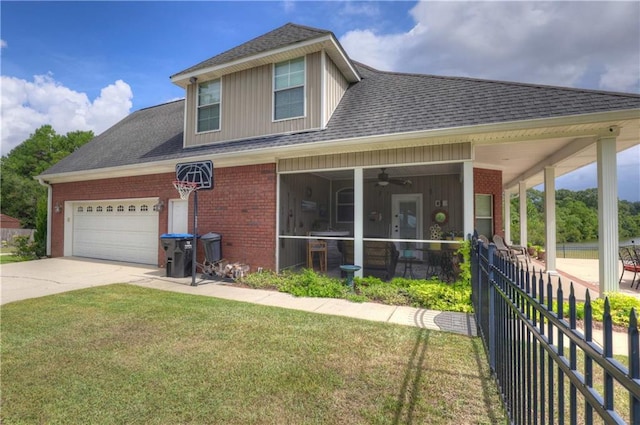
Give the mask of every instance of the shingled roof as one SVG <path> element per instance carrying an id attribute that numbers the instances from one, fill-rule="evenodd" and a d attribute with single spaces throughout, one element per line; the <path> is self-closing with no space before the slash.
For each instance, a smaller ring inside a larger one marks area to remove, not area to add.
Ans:
<path id="1" fill-rule="evenodd" d="M 384 72 L 356 63 L 359 72 L 363 77 L 361 81 L 350 86 L 334 113 L 325 130 L 310 131 L 293 134 L 277 135 L 218 143 L 201 147 L 183 148 L 184 100 L 140 110 L 130 115 L 46 171 L 43 175 L 137 164 L 188 157 L 201 154 L 215 155 L 351 138 L 519 121 L 580 115 L 621 110 L 640 110 L 640 95 L 466 78 Z"/>
<path id="2" fill-rule="evenodd" d="M 208 68 L 218 65 L 222 65 L 240 59 L 261 53 L 277 49 L 297 43 L 328 35 L 333 35 L 331 31 L 314 28 L 291 23 L 288 23 L 276 29 L 217 55 L 175 74 L 170 78 Z"/>

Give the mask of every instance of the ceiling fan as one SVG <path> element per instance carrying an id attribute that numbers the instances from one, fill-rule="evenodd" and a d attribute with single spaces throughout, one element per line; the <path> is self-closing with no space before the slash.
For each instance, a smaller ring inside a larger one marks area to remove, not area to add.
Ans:
<path id="1" fill-rule="evenodd" d="M 381 168 L 381 173 L 378 174 L 377 179 L 376 186 L 386 186 L 391 183 L 391 184 L 403 186 L 408 186 L 412 185 L 412 181 L 410 179 L 402 178 L 390 178 L 388 174 L 385 172 L 386 168 Z"/>

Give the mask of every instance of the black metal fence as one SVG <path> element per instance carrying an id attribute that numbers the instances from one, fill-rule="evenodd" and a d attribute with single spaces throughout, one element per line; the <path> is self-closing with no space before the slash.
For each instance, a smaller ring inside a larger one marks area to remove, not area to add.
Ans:
<path id="1" fill-rule="evenodd" d="M 588 245 L 586 244 L 557 244 L 556 247 L 556 257 L 559 258 L 591 259 L 599 259 L 599 253 L 597 244 Z"/>
<path id="2" fill-rule="evenodd" d="M 484 246 L 481 241 L 473 240 L 471 257 L 472 271 L 473 301 L 477 323 L 486 348 L 491 368 L 503 397 L 505 407 L 513 424 L 590 424 L 594 423 L 619 424 L 640 424 L 640 348 L 637 312 L 631 311 L 626 337 L 628 348 L 628 359 L 615 360 L 613 354 L 613 330 L 609 301 L 605 301 L 602 329 L 603 341 L 602 348 L 593 341 L 592 305 L 587 291 L 581 327 L 584 333 L 578 329 L 577 306 L 572 283 L 566 301 L 561 282 L 554 292 L 550 276 L 523 269 L 498 256 L 494 245 Z M 568 303 L 569 314 L 564 315 Z"/>

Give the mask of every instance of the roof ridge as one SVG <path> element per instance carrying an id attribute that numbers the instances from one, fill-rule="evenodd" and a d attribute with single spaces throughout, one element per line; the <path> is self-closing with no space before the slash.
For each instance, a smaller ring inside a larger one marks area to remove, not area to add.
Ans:
<path id="1" fill-rule="evenodd" d="M 204 66 L 208 66 L 213 63 L 218 59 L 223 58 L 230 55 L 234 60 L 252 56 L 258 52 L 272 49 L 280 46 L 275 46 L 269 47 L 261 46 L 261 42 L 267 40 L 272 41 L 272 37 L 279 35 L 279 33 L 286 33 L 286 29 L 295 30 L 301 30 L 314 33 L 302 38 L 302 40 L 311 40 L 323 36 L 330 35 L 335 39 L 335 35 L 330 31 L 289 22 L 279 27 L 250 39 L 215 55 L 172 75 L 171 78 L 183 74 L 202 68 Z M 292 43 L 302 41 L 299 39 L 292 41 L 290 40 L 281 45 L 288 45 Z M 253 50 L 256 46 L 258 50 Z M 298 38 L 294 35 L 293 39 Z M 230 60 L 229 58 L 224 60 Z"/>
<path id="2" fill-rule="evenodd" d="M 168 101 L 155 105 L 144 107 L 132 112 L 133 113 L 142 111 L 159 107 L 173 103 L 186 101 L 185 100 L 185 98 L 178 98 L 180 99 L 176 99 Z"/>
<path id="3" fill-rule="evenodd" d="M 503 80 L 485 79 L 476 77 L 450 76 L 395 71 L 386 71 L 377 69 L 357 61 L 352 61 L 359 66 L 367 69 L 372 72 L 382 74 L 404 76 L 424 77 L 437 79 L 450 80 L 455 80 L 472 81 L 505 85 L 512 86 L 520 86 L 532 88 L 537 88 L 561 90 L 588 93 L 603 94 L 628 97 L 640 98 L 640 93 L 620 92 L 576 87 L 558 86 L 547 84 L 533 83 L 529 83 L 514 81 Z"/>

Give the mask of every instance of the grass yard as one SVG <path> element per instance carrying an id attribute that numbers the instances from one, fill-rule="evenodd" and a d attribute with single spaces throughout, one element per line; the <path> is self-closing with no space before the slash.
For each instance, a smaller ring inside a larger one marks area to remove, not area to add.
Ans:
<path id="1" fill-rule="evenodd" d="M 26 260 L 22 257 L 10 254 L 2 254 L 4 255 L 0 255 L 0 264 L 6 264 L 16 262 L 21 262 Z"/>
<path id="2" fill-rule="evenodd" d="M 343 318 L 148 289 L 129 285 L 111 285 L 7 304 L 2 307 L 1 423 L 5 425 L 21 423 L 169 424 L 186 423 L 267 424 L 282 423 L 295 424 L 487 424 L 506 423 L 499 396 L 491 378 L 480 339 L 408 327 Z"/>

